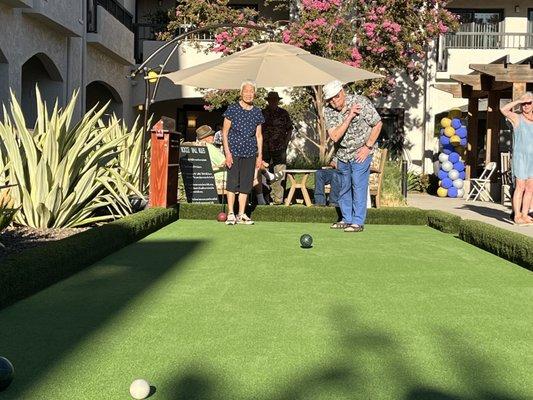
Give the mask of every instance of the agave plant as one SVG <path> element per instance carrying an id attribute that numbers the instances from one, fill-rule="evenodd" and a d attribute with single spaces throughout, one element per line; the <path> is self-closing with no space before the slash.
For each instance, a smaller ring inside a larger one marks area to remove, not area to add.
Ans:
<path id="1" fill-rule="evenodd" d="M 143 126 L 139 122 L 139 118 L 136 119 L 131 129 L 129 129 L 125 122 L 120 120 L 113 114 L 109 121 L 110 128 L 107 132 L 107 135 L 102 139 L 105 143 L 113 141 L 126 134 L 126 140 L 117 148 L 121 150 L 117 155 L 116 164 L 119 172 L 127 183 L 129 188 L 134 191 L 139 187 L 140 177 L 140 170 L 139 165 L 143 134 L 144 130 Z M 104 123 L 101 119 L 98 124 L 101 129 L 106 128 Z M 146 186 L 148 174 L 148 169 L 146 167 L 144 181 Z M 145 161 L 147 158 L 146 156 L 149 152 L 149 144 L 145 149 Z M 147 188 L 144 186 L 143 191 Z M 149 121 L 148 126 L 151 126 Z"/>
<path id="2" fill-rule="evenodd" d="M 0 190 L 0 233 L 9 226 L 12 221 L 17 210 L 14 206 L 14 201 L 11 197 L 9 193 L 9 189 Z M 4 247 L 0 241 L 0 248 Z M 0 188 L 1 189 L 4 187 L 0 186 Z"/>
<path id="3" fill-rule="evenodd" d="M 27 128 L 20 105 L 12 92 L 9 113 L 3 108 L 4 121 L 0 123 L 0 181 L 19 185 L 10 192 L 16 207 L 21 207 L 15 218 L 16 223 L 38 228 L 73 227 L 116 218 L 131 213 L 128 195 L 135 191 L 135 187 L 126 180 L 118 164 L 118 159 L 128 140 L 128 131 L 116 132 L 110 139 L 111 131 L 117 130 L 118 120 L 114 120 L 109 124 L 103 124 L 100 120 L 107 106 L 87 112 L 79 122 L 73 124 L 73 115 L 78 95 L 76 91 L 64 109 L 59 109 L 57 102 L 50 113 L 37 88 L 36 94 L 37 108 L 37 119 L 33 130 Z M 95 210 L 107 209 L 107 212 L 95 214 Z"/>

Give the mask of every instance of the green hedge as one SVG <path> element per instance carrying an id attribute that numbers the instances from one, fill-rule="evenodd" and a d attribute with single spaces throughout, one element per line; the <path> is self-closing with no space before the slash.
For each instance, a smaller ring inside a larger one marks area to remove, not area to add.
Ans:
<path id="1" fill-rule="evenodd" d="M 0 265 L 0 309 L 19 300 L 31 295 L 77 272 L 123 247 L 140 239 L 174 221 L 178 218 L 178 209 L 153 208 L 134 214 L 104 225 L 94 228 L 55 242 L 51 242 L 39 247 L 31 248 L 16 254 L 12 254 L 4 259 Z"/>
<path id="2" fill-rule="evenodd" d="M 459 216 L 442 211 L 438 210 L 429 210 L 427 213 L 427 220 L 428 226 L 446 233 L 456 234 L 459 233 L 459 227 L 462 220 Z"/>
<path id="3" fill-rule="evenodd" d="M 337 221 L 338 217 L 336 210 L 332 207 L 311 207 L 293 206 L 289 207 L 281 206 L 258 206 L 250 213 L 254 220 L 261 221 L 284 222 L 306 222 L 329 223 Z M 417 208 L 403 207 L 391 208 L 368 209 L 367 224 L 413 225 L 425 225 L 427 222 L 426 211 Z M 215 220 L 218 214 L 221 210 L 221 206 L 213 204 L 186 204 L 180 204 L 180 219 L 210 219 Z"/>
<path id="4" fill-rule="evenodd" d="M 460 225 L 459 230 L 459 236 L 462 240 L 526 268 L 533 271 L 533 238 L 517 233 L 513 232 L 482 222 L 470 220 L 463 220 Z"/>

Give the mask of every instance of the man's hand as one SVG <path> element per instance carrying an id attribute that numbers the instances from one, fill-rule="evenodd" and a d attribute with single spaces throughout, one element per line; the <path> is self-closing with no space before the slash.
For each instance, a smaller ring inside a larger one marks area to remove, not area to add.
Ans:
<path id="1" fill-rule="evenodd" d="M 364 146 L 356 150 L 356 157 L 355 159 L 357 163 L 361 163 L 365 161 L 370 153 L 370 149 L 368 147 Z"/>
<path id="2" fill-rule="evenodd" d="M 357 103 L 357 104 L 352 105 L 350 109 L 349 110 L 348 117 L 352 120 L 358 115 L 360 114 L 362 107 L 362 105 Z"/>
<path id="3" fill-rule="evenodd" d="M 226 156 L 226 160 L 225 163 L 228 168 L 231 168 L 233 164 L 233 159 L 231 153 L 228 152 Z"/>
<path id="4" fill-rule="evenodd" d="M 335 161 L 331 161 L 329 165 L 331 167 L 334 169 L 338 168 L 337 167 L 336 163 Z"/>

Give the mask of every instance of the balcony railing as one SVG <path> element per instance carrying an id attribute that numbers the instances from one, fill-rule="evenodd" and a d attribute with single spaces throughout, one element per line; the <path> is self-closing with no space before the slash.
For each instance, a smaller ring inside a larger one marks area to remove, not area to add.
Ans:
<path id="1" fill-rule="evenodd" d="M 449 49 L 533 49 L 533 33 L 512 33 L 490 32 L 456 32 L 458 33 L 444 35 L 439 38 L 438 49 L 438 71 L 447 71 L 447 66 Z"/>
<path id="2" fill-rule="evenodd" d="M 102 6 L 106 10 L 122 24 L 128 28 L 129 30 L 133 31 L 133 16 L 116 0 L 87 0 L 87 32 L 93 33 L 97 32 L 97 7 Z"/>
<path id="3" fill-rule="evenodd" d="M 141 63 L 143 60 L 143 42 L 146 40 L 157 40 L 157 34 L 167 29 L 165 24 L 141 23 L 137 23 L 135 26 L 135 58 L 137 63 Z M 202 32 L 194 35 L 195 40 L 208 41 L 213 40 L 214 36 L 212 32 Z M 175 35 L 176 36 L 180 35 L 188 31 L 194 29 L 189 25 L 182 25 L 176 30 Z"/>

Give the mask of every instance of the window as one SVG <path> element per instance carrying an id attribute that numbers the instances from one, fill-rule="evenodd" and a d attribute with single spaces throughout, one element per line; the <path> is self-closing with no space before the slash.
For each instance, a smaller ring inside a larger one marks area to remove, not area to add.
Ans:
<path id="1" fill-rule="evenodd" d="M 459 16 L 460 22 L 460 26 L 459 31 L 464 32 L 499 32 L 504 18 L 504 14 L 503 10 L 497 9 L 490 10 L 490 9 L 483 10 L 471 9 L 452 9 L 449 11 Z"/>

